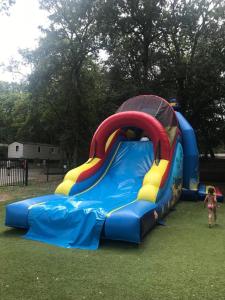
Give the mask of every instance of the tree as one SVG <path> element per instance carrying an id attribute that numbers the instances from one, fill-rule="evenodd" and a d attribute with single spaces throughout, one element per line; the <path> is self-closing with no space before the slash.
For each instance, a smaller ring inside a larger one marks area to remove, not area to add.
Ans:
<path id="1" fill-rule="evenodd" d="M 20 133 L 22 129 L 27 117 L 29 114 L 29 95 L 26 91 L 23 86 L 19 85 L 20 84 L 12 83 L 0 82 L 0 143 L 9 143 L 15 141 L 16 138 L 23 139 L 27 134 L 26 132 L 24 136 Z"/>
<path id="2" fill-rule="evenodd" d="M 197 131 L 200 144 L 213 154 L 212 145 L 219 144 L 224 133 L 222 116 L 224 112 L 222 102 L 224 102 L 224 71 L 225 67 L 224 50 L 224 19 L 224 2 L 213 0 L 179 1 L 175 0 L 159 1 L 129 0 L 121 0 L 119 1 L 105 1 L 99 20 L 103 45 L 109 54 L 108 67 L 108 76 L 116 102 L 120 103 L 129 96 L 141 93 L 155 93 L 167 98 L 174 95 L 178 98 L 183 112 Z M 212 126 L 218 131 L 216 135 L 210 134 Z M 103 15 L 107 16 L 107 20 L 101 17 Z"/>
<path id="3" fill-rule="evenodd" d="M 220 143 L 224 132 L 223 121 L 221 117 L 224 113 L 224 96 L 225 88 L 224 71 L 225 67 L 224 38 L 224 3 L 220 1 L 201 0 L 195 1 L 169 1 L 169 5 L 164 8 L 164 21 L 162 31 L 161 48 L 161 52 L 164 57 L 160 64 L 160 81 L 164 84 L 168 86 L 168 90 L 178 97 L 182 110 L 186 115 L 195 129 L 197 130 L 199 141 L 203 149 L 208 152 L 213 156 L 213 145 Z"/>
<path id="4" fill-rule="evenodd" d="M 20 136 L 27 134 L 31 140 L 41 139 L 41 141 L 59 143 L 67 155 L 68 160 L 77 163 L 79 158 L 84 156 L 84 151 L 97 124 L 108 114 L 114 111 L 121 102 L 132 96 L 142 93 L 152 93 L 160 95 L 165 98 L 176 96 L 180 103 L 183 112 L 197 131 L 199 142 L 203 151 L 210 152 L 213 156 L 213 147 L 224 141 L 225 131 L 224 125 L 225 59 L 224 2 L 216 0 L 116 0 L 41 0 L 41 7 L 49 11 L 50 27 L 42 30 L 46 36 L 40 40 L 37 50 L 31 51 L 23 51 L 24 56 L 33 66 L 33 71 L 29 78 L 29 91 L 31 95 L 29 102 L 29 116 L 21 125 Z M 105 50 L 108 56 L 104 64 L 99 61 L 99 50 Z M 22 103 L 19 109 L 24 109 Z"/>
<path id="5" fill-rule="evenodd" d="M 119 75 L 119 78 L 115 84 L 122 80 L 122 83 L 130 82 L 130 85 L 134 87 L 132 90 L 136 89 L 136 93 L 143 91 L 149 91 L 155 78 L 157 71 L 155 68 L 155 61 L 157 58 L 157 46 L 159 34 L 160 34 L 159 29 L 161 27 L 162 17 L 162 9 L 165 4 L 165 0 L 126 0 L 110 1 L 105 1 L 98 18 L 99 26 L 103 43 L 103 47 L 108 51 L 109 55 L 108 65 L 111 71 L 111 79 L 114 80 L 114 73 L 117 79 Z"/>
<path id="6" fill-rule="evenodd" d="M 9 10 L 11 6 L 15 4 L 16 0 L 0 0 L 0 14 L 9 14 Z"/>
<path id="7" fill-rule="evenodd" d="M 100 92 L 99 88 L 103 82 L 101 72 L 99 68 L 93 61 L 97 54 L 99 47 L 98 39 L 96 37 L 97 24 L 95 20 L 99 2 L 90 0 L 73 0 L 67 1 L 63 0 L 53 1 L 48 1 L 41 1 L 42 8 L 48 10 L 50 14 L 49 18 L 51 22 L 49 29 L 42 29 L 45 33 L 45 37 L 41 40 L 38 48 L 34 51 L 24 51 L 23 55 L 29 62 L 33 64 L 34 71 L 29 78 L 29 89 L 32 95 L 33 104 L 41 114 L 41 120 L 45 120 L 52 137 L 55 141 L 59 142 L 67 157 L 68 161 L 77 163 L 78 156 L 78 150 L 82 151 L 84 140 L 89 136 L 90 129 L 93 133 L 93 123 L 91 113 L 94 114 L 96 110 L 91 101 L 99 102 L 104 92 Z M 95 78 L 100 81 L 96 82 Z"/>

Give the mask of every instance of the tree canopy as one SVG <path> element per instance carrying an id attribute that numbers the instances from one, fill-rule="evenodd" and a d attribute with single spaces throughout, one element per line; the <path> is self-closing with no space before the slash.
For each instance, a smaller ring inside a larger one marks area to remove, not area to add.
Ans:
<path id="1" fill-rule="evenodd" d="M 32 51 L 26 50 L 22 51 L 24 59 L 33 66 L 33 70 L 26 83 L 26 87 L 17 91 L 2 83 L 0 93 L 0 106 L 1 140 L 6 141 L 16 137 L 42 142 L 59 143 L 65 152 L 69 161 L 77 163 L 87 155 L 88 145 L 92 134 L 101 120 L 112 112 L 128 97 L 146 93 L 156 94 L 166 98 L 177 97 L 182 111 L 196 130 L 202 152 L 210 152 L 212 156 L 214 148 L 225 143 L 225 125 L 224 121 L 225 99 L 225 2 L 215 0 L 71 0 L 40 0 L 41 8 L 48 11 L 50 23 L 49 28 L 41 28 L 45 36 L 40 39 L 38 47 Z"/>
<path id="2" fill-rule="evenodd" d="M 9 10 L 12 5 L 15 4 L 16 0 L 0 0 L 0 15 L 3 14 L 9 14 Z"/>

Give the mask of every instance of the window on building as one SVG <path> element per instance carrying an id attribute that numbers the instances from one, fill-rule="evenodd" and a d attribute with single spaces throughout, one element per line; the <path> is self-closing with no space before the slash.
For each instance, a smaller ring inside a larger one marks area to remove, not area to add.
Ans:
<path id="1" fill-rule="evenodd" d="M 19 150 L 19 146 L 17 144 L 16 148 L 16 152 L 20 151 Z"/>
<path id="2" fill-rule="evenodd" d="M 54 153 L 55 151 L 55 149 L 53 148 L 51 148 L 51 153 Z"/>
<path id="3" fill-rule="evenodd" d="M 40 154 L 41 148 L 40 150 L 40 146 L 38 146 L 38 151 Z"/>

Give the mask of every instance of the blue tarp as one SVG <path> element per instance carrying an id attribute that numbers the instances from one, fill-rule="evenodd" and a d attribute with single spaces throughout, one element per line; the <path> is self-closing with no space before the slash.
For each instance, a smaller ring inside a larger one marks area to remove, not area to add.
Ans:
<path id="1" fill-rule="evenodd" d="M 30 208 L 28 216 L 29 230 L 25 237 L 31 239 L 69 248 L 94 249 L 98 248 L 100 236 L 107 213 L 115 209 L 125 205 L 135 200 L 142 183 L 144 175 L 149 171 L 153 161 L 153 147 L 150 141 L 140 142 L 128 141 L 130 142 L 122 142 L 109 168 L 104 176 L 92 187 L 88 190 L 74 196 L 64 197 L 34 205 Z"/>

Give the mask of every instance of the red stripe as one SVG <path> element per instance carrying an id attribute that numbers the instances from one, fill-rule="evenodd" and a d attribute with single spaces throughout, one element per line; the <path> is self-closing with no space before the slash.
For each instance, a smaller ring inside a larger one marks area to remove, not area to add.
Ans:
<path id="1" fill-rule="evenodd" d="M 114 144 L 118 138 L 119 134 L 120 136 L 120 131 L 118 131 L 113 138 L 106 152 L 105 153 L 104 157 L 95 165 L 87 170 L 83 171 L 78 177 L 76 182 L 80 182 L 88 178 L 94 174 L 101 168 L 110 152 Z"/>
<path id="2" fill-rule="evenodd" d="M 218 187 L 214 187 L 215 189 L 216 196 L 222 196 L 222 194 L 219 188 Z"/>
<path id="3" fill-rule="evenodd" d="M 173 143 L 170 155 L 169 162 L 169 163 L 163 176 L 160 184 L 160 188 L 162 188 L 167 180 L 167 178 L 169 174 L 173 159 L 174 151 L 175 153 L 175 148 L 177 144 L 177 139 L 180 134 L 180 131 L 177 130 L 176 136 Z"/>
<path id="4" fill-rule="evenodd" d="M 103 121 L 96 131 L 91 142 L 90 157 L 96 157 L 103 158 L 105 153 L 104 154 L 105 145 L 109 136 L 117 129 L 125 127 L 132 126 L 140 128 L 144 130 L 153 143 L 155 155 L 159 141 L 161 145 L 161 158 L 169 161 L 171 149 L 169 141 L 168 136 L 164 128 L 158 120 L 151 116 L 145 113 L 136 111 L 128 111 L 126 112 L 122 112 L 112 115 Z"/>

